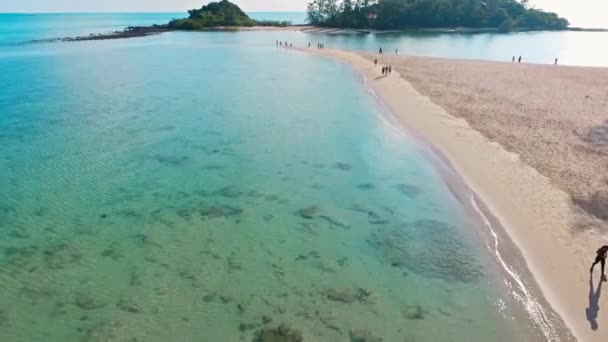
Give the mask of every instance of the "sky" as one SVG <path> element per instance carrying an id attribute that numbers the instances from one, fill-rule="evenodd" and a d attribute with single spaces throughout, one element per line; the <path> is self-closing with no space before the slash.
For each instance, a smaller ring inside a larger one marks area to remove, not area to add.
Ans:
<path id="1" fill-rule="evenodd" d="M 180 12 L 194 8 L 199 8 L 209 0 L 0 0 L 0 12 L 90 12 Z M 571 24 L 575 26 L 592 27 L 608 27 L 608 0 L 531 0 L 532 4 L 541 9 L 553 11 L 570 20 Z M 305 11 L 308 0 L 232 0 L 246 11 Z"/>

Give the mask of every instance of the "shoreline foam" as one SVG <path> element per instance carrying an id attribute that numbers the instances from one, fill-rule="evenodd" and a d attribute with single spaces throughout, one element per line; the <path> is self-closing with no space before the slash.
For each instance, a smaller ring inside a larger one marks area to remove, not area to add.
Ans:
<path id="1" fill-rule="evenodd" d="M 582 341 L 602 341 L 608 336 L 604 332 L 591 330 L 585 316 L 588 297 L 588 264 L 595 247 L 597 236 L 592 232 L 581 232 L 575 235 L 571 233 L 570 226 L 576 216 L 567 194 L 553 186 L 550 181 L 531 167 L 520 161 L 519 156 L 506 150 L 498 144 L 490 141 L 480 133 L 470 127 L 465 120 L 454 117 L 415 90 L 413 86 L 397 73 L 385 78 L 378 77 L 379 69 L 374 68 L 369 56 L 362 56 L 355 53 L 333 50 L 309 50 L 314 53 L 335 58 L 350 65 L 366 77 L 391 110 L 405 126 L 410 127 L 444 155 L 456 172 L 482 201 L 482 206 L 488 207 L 484 215 L 490 214 L 502 226 L 525 260 L 523 267 L 527 267 L 550 306 L 558 313 L 575 336 Z M 600 329 L 608 322 L 598 316 Z M 605 299 L 598 305 L 607 304 Z"/>

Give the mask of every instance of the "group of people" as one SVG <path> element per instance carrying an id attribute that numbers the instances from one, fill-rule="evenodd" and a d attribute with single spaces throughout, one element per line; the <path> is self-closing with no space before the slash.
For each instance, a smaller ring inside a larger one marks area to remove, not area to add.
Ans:
<path id="1" fill-rule="evenodd" d="M 383 66 L 382 69 L 382 76 L 387 76 L 391 74 L 392 72 L 392 66 Z M 377 66 L 378 64 L 378 58 L 374 59 L 374 65 Z"/>
<path id="2" fill-rule="evenodd" d="M 383 66 L 382 69 L 382 74 L 383 76 L 387 76 L 391 74 L 392 72 L 392 66 Z"/>
<path id="3" fill-rule="evenodd" d="M 279 47 L 279 46 L 283 47 L 283 46 L 287 48 L 288 47 L 293 47 L 293 44 L 286 41 L 285 42 L 277 40 L 276 42 L 276 46 Z M 317 46 L 317 48 L 322 49 L 325 47 L 324 44 L 318 43 Z M 309 41 L 308 46 L 309 49 L 311 47 L 311 43 Z"/>
<path id="4" fill-rule="evenodd" d="M 522 62 L 522 56 L 520 56 L 517 58 L 517 62 L 520 63 Z M 557 65 L 558 64 L 558 60 L 557 56 L 554 60 L 554 65 Z M 512 58 L 512 62 L 514 63 L 516 59 L 516 58 L 514 55 Z"/>
<path id="5" fill-rule="evenodd" d="M 379 51 L 378 52 L 379 54 L 383 54 L 384 51 L 383 51 L 382 47 L 379 47 Z M 395 55 L 398 55 L 398 49 L 395 49 Z"/>
<path id="6" fill-rule="evenodd" d="M 293 47 L 292 43 L 288 43 L 286 40 L 285 42 L 279 41 L 277 39 L 276 44 L 277 46 L 292 47 Z"/>

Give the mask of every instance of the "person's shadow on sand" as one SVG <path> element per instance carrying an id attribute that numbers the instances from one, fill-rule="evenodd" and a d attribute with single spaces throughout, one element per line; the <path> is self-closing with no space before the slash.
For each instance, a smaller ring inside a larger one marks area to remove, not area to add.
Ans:
<path id="1" fill-rule="evenodd" d="M 590 276 L 589 283 L 589 293 L 588 297 L 589 301 L 588 308 L 585 309 L 586 316 L 591 326 L 591 329 L 595 331 L 598 327 L 597 319 L 599 310 L 600 310 L 599 303 L 603 281 L 601 279 L 597 287 L 597 291 L 594 291 L 593 282 L 593 278 L 594 277 Z"/>

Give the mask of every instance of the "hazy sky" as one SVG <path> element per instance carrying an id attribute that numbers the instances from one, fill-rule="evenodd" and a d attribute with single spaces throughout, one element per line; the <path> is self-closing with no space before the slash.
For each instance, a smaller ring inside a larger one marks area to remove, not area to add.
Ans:
<path id="1" fill-rule="evenodd" d="M 0 12 L 149 12 L 180 12 L 188 9 L 200 7 L 209 0 L 0 0 Z M 573 25 L 592 27 L 608 27 L 608 0 L 530 0 L 539 8 L 554 11 L 570 20 Z M 247 11 L 304 11 L 308 0 L 232 0 Z"/>

